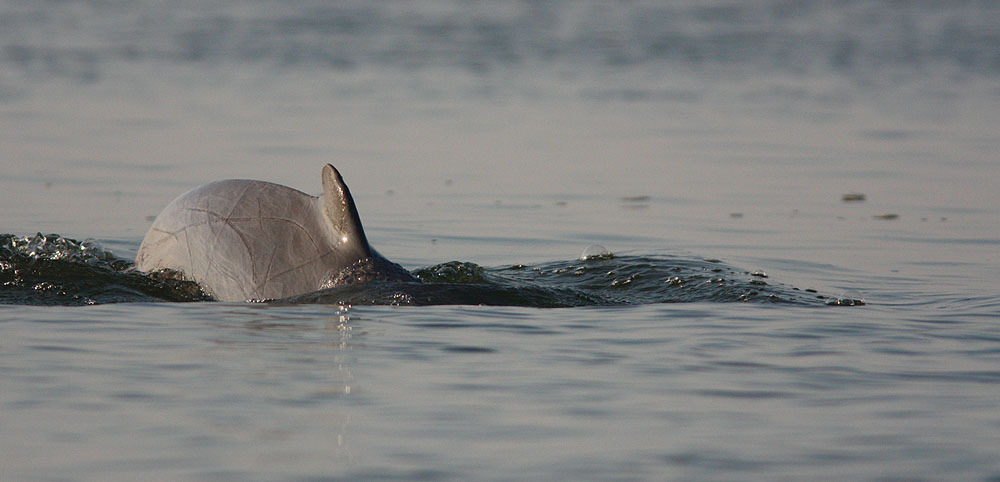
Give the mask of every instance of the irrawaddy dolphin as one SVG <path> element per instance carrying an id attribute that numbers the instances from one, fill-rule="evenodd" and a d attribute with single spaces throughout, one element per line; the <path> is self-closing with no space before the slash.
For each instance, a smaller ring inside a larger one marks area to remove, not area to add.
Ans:
<path id="1" fill-rule="evenodd" d="M 383 257 L 369 245 L 351 193 L 336 168 L 327 163 L 322 170 L 323 195 L 316 197 L 286 186 L 256 180 L 224 180 L 197 187 L 174 200 L 158 215 L 143 241 L 136 257 L 136 268 L 148 272 L 167 269 L 182 273 L 185 278 L 197 282 L 206 293 L 220 301 L 241 301 L 285 298 L 351 283 L 375 280 L 418 281 L 405 269 Z"/>

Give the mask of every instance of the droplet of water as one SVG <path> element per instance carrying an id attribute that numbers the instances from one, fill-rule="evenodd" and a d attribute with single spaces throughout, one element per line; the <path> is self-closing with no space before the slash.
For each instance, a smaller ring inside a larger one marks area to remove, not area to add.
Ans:
<path id="1" fill-rule="evenodd" d="M 581 260 L 610 259 L 614 257 L 614 254 L 609 250 L 603 246 L 594 244 L 585 248 L 580 257 Z"/>

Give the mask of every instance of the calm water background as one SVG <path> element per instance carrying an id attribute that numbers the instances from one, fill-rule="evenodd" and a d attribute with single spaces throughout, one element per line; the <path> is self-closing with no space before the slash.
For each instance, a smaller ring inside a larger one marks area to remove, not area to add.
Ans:
<path id="1" fill-rule="evenodd" d="M 489 479 L 1000 479 L 1000 189 L 1000 4 L 993 2 L 772 1 L 768 2 L 275 2 L 9 1 L 0 4 L 0 232 L 94 238 L 121 257 L 132 259 L 153 216 L 175 196 L 205 181 L 234 177 L 264 179 L 319 193 L 320 165 L 333 161 L 352 188 L 372 243 L 385 255 L 411 269 L 456 259 L 490 266 L 572 259 L 593 242 L 625 254 L 716 258 L 789 285 L 867 300 L 864 307 L 805 307 L 735 303 L 656 304 L 608 308 L 266 306 L 216 303 L 107 305 L 83 308 L 0 306 L 0 480 L 317 480 L 326 478 Z M 847 193 L 864 193 L 864 202 L 841 202 Z"/>

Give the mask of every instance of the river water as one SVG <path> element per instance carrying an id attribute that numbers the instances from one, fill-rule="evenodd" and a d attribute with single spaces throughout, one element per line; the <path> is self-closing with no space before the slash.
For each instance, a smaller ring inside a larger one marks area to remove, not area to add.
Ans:
<path id="1" fill-rule="evenodd" d="M 995 2 L 764 1 L 584 2 L 178 2 L 10 1 L 0 3 L 0 229 L 0 277 L 0 480 L 636 479 L 641 480 L 997 480 L 1000 474 L 1000 222 L 1000 6 Z M 449 285 L 391 286 L 264 304 L 167 301 L 126 270 L 154 216 L 174 197 L 202 183 L 227 178 L 259 178 L 318 194 L 320 167 L 336 164 L 353 192 L 370 241 L 383 255 L 428 279 L 450 272 Z M 51 246 L 83 246 L 62 239 L 78 240 L 103 257 L 60 260 Z M 615 253 L 614 258 L 579 260 L 596 243 Z"/>

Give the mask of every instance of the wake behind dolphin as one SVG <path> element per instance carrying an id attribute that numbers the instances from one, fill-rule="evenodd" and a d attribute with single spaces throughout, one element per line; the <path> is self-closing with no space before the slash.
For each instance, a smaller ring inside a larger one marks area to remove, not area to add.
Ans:
<path id="1" fill-rule="evenodd" d="M 735 302 L 854 306 L 864 304 L 863 298 L 840 296 L 833 299 L 809 289 L 802 290 L 771 281 L 762 272 L 745 270 L 715 260 L 663 254 L 649 255 L 615 255 L 609 254 L 538 264 L 483 267 L 470 262 L 451 261 L 419 269 L 412 273 L 422 282 L 379 280 L 352 283 L 277 300 L 281 304 L 317 303 L 351 305 L 483 305 L 543 308 L 701 302 Z M 53 234 L 26 236 L 0 234 L 0 304 L 43 305 L 86 305 L 110 303 L 168 301 L 174 302 L 211 300 L 197 283 L 178 278 L 174 272 L 143 273 L 129 260 L 117 257 L 94 240 L 79 241 Z"/>
<path id="2" fill-rule="evenodd" d="M 143 271 L 172 270 L 199 284 L 207 294 L 219 301 L 237 301 L 279 299 L 342 286 L 353 282 L 382 281 L 420 282 L 405 269 L 383 257 L 369 245 L 351 193 L 336 168 L 327 163 L 322 170 L 323 195 L 315 197 L 292 188 L 268 182 L 249 180 L 224 180 L 200 186 L 178 197 L 159 214 L 142 242 L 136 258 L 136 267 Z"/>

